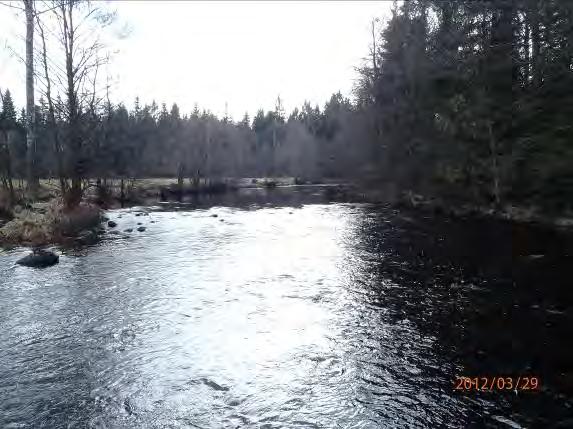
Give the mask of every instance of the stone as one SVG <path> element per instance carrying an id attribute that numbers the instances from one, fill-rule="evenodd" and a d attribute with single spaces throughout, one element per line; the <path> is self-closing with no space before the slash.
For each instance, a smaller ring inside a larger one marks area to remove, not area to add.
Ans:
<path id="1" fill-rule="evenodd" d="M 142 232 L 143 232 L 147 229 L 145 227 L 141 226 L 137 228 L 137 231 Z"/>
<path id="2" fill-rule="evenodd" d="M 111 220 L 109 221 L 108 221 L 107 225 L 109 226 L 107 227 L 113 228 L 117 226 L 117 223 Z"/>
<path id="3" fill-rule="evenodd" d="M 57 264 L 59 261 L 59 256 L 53 252 L 44 250 L 34 250 L 32 253 L 20 259 L 16 263 L 19 265 L 30 267 L 39 268 L 48 267 Z"/>

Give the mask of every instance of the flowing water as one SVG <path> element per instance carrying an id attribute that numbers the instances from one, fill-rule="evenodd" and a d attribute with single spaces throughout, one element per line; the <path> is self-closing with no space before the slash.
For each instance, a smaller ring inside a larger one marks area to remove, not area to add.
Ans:
<path id="1" fill-rule="evenodd" d="M 37 270 L 13 265 L 26 250 L 14 249 L 0 255 L 0 427 L 192 428 L 551 427 L 573 423 L 573 294 L 569 277 L 571 238 L 565 235 L 485 221 L 452 221 L 366 205 L 328 204 L 317 197 L 306 201 L 299 196 L 265 205 L 258 199 L 231 203 L 183 204 L 110 211 L 120 230 L 144 224 L 146 232 L 109 234 L 93 245 L 63 249 L 59 265 Z M 460 392 L 454 389 L 456 376 L 530 375 L 540 377 L 539 391 Z"/>

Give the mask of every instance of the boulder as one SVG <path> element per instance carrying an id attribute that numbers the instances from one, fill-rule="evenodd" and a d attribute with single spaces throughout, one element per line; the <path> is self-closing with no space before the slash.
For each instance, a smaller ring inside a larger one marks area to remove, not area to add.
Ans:
<path id="1" fill-rule="evenodd" d="M 59 256 L 53 252 L 44 250 L 34 250 L 32 253 L 20 259 L 16 263 L 19 265 L 30 267 L 39 268 L 51 266 L 57 264 L 59 261 Z"/>
<path id="2" fill-rule="evenodd" d="M 117 226 L 117 223 L 111 220 L 107 222 L 108 226 L 108 227 L 113 228 Z"/>
<path id="3" fill-rule="evenodd" d="M 142 213 L 136 213 L 135 216 L 137 217 L 142 216 Z"/>
<path id="4" fill-rule="evenodd" d="M 219 216 L 216 214 L 210 214 L 212 215 L 210 216 L 215 218 Z"/>
<path id="5" fill-rule="evenodd" d="M 133 232 L 133 228 L 127 228 L 129 229 L 125 229 L 124 232 L 130 233 Z"/>
<path id="6" fill-rule="evenodd" d="M 142 223 L 140 222 L 138 222 L 137 225 L 142 225 Z"/>
<path id="7" fill-rule="evenodd" d="M 137 228 L 137 231 L 142 232 L 143 232 L 147 229 L 145 227 L 141 226 Z"/>

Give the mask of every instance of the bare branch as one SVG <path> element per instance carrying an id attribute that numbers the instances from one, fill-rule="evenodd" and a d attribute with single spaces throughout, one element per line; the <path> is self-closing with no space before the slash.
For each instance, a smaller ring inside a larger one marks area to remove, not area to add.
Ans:
<path id="1" fill-rule="evenodd" d="M 16 9 L 19 11 L 23 12 L 26 10 L 23 8 L 21 8 L 8 3 L 2 2 L 0 2 L 0 6 L 3 6 L 11 8 Z"/>

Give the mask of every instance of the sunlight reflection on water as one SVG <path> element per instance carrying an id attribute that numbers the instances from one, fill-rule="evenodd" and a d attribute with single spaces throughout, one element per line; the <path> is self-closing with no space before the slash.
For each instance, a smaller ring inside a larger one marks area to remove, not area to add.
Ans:
<path id="1" fill-rule="evenodd" d="M 12 265 L 21 252 L 7 252 L 1 264 L 0 336 L 3 346 L 0 357 L 1 426 L 162 427 L 397 427 L 458 426 L 485 418 L 504 403 L 481 397 L 477 402 L 451 391 L 451 379 L 460 368 L 449 351 L 441 350 L 439 325 L 444 318 L 456 322 L 443 312 L 456 309 L 448 303 L 456 290 L 455 302 L 464 302 L 469 289 L 454 289 L 458 274 L 446 277 L 435 267 L 422 281 L 436 285 L 426 290 L 411 273 L 424 272 L 392 240 L 408 227 L 362 207 L 334 204 L 245 210 L 221 207 L 189 211 L 151 210 L 149 217 L 134 217 L 135 209 L 111 212 L 121 231 L 144 220 L 147 232 L 113 236 L 82 251 L 72 250 L 63 255 L 59 266 L 35 271 Z M 376 242 L 371 241 L 372 227 L 377 231 Z"/>

